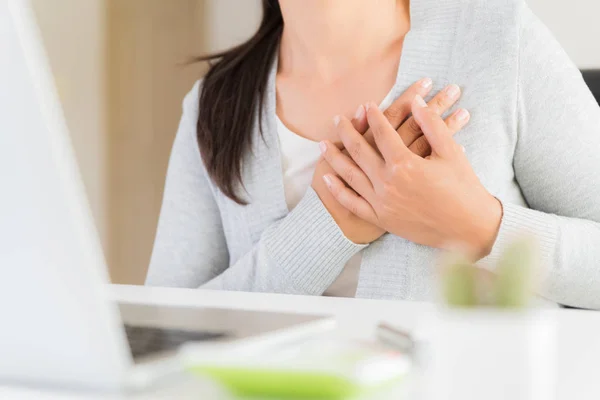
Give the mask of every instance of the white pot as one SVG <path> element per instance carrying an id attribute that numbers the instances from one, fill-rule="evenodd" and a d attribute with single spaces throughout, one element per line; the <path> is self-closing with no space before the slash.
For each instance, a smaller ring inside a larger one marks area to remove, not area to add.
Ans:
<path id="1" fill-rule="evenodd" d="M 556 328 L 553 317 L 545 311 L 508 311 L 480 308 L 471 310 L 439 310 L 429 318 L 426 327 L 428 345 L 424 380 L 426 398 L 438 400 L 469 400 L 473 399 L 500 400 L 548 400 L 554 398 L 555 392 L 556 352 Z"/>

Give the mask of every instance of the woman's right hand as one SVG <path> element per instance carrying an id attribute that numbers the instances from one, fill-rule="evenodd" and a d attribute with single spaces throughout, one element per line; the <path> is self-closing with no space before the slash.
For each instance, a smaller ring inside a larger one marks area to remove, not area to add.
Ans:
<path id="1" fill-rule="evenodd" d="M 327 209 L 346 237 L 353 242 L 359 244 L 367 244 L 373 242 L 386 232 L 382 229 L 361 219 L 340 205 L 332 196 L 323 179 L 326 174 L 336 174 L 325 160 L 321 158 L 318 163 L 313 176 L 312 186 Z M 424 158 L 431 154 L 431 148 L 419 126 L 410 115 L 412 102 L 417 94 L 423 97 L 427 96 L 431 90 L 432 84 L 431 79 L 425 78 L 414 84 L 395 101 L 384 113 L 387 118 L 396 129 L 406 146 L 414 153 Z M 456 85 L 450 85 L 435 96 L 428 104 L 437 114 L 441 115 L 454 105 L 460 96 L 460 88 Z M 357 131 L 364 132 L 364 136 L 375 149 L 373 135 L 368 126 L 364 106 L 360 105 L 352 122 Z M 450 130 L 454 134 L 464 127 L 469 120 L 469 113 L 462 109 L 458 109 L 449 117 L 445 121 Z M 353 179 L 349 170 L 349 175 L 342 177 L 344 181 L 349 182 Z"/>

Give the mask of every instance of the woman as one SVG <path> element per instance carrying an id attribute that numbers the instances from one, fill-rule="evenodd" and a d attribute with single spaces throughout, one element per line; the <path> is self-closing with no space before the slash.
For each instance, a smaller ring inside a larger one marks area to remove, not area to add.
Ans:
<path id="1" fill-rule="evenodd" d="M 213 57 L 217 60 L 201 84 L 197 84 L 184 101 L 184 112 L 171 157 L 164 198 L 147 284 L 184 287 L 417 300 L 432 299 L 435 262 L 439 249 L 459 245 L 470 249 L 482 268 L 491 269 L 506 243 L 517 234 L 525 231 L 538 237 L 546 270 L 540 295 L 555 303 L 600 309 L 600 193 L 600 156 L 600 111 L 577 70 L 551 35 L 521 0 L 475 2 L 462 0 L 381 0 L 373 3 L 361 0 L 264 0 L 264 18 L 256 35 L 243 45 Z M 461 106 L 443 122 L 440 117 L 461 95 Z M 435 94 L 427 108 L 421 98 Z M 344 146 L 349 152 L 341 153 L 333 143 Z"/>

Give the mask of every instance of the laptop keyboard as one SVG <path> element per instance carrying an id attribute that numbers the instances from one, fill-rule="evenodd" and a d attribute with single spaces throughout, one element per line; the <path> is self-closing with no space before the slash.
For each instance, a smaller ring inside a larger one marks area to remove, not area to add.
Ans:
<path id="1" fill-rule="evenodd" d="M 165 352 L 177 350 L 181 345 L 187 342 L 193 342 L 213 340 L 227 336 L 224 332 L 196 331 L 188 331 L 184 330 L 124 325 L 125 330 L 133 358 L 137 359 L 141 357 L 161 352 Z"/>

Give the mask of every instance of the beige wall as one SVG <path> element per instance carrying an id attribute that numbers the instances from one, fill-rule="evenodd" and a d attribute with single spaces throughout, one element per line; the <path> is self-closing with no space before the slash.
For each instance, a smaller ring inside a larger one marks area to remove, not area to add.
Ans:
<path id="1" fill-rule="evenodd" d="M 109 49 L 110 124 L 109 147 L 109 186 L 110 194 L 108 207 L 110 218 L 108 256 L 113 281 L 121 283 L 143 283 L 151 251 L 161 202 L 166 169 L 171 147 L 181 113 L 181 103 L 184 96 L 206 68 L 199 65 L 184 68 L 178 64 L 192 56 L 229 47 L 243 40 L 255 30 L 261 15 L 260 0 L 107 0 L 109 5 L 108 21 Z"/>
<path id="2" fill-rule="evenodd" d="M 226 49 L 247 39 L 257 29 L 262 13 L 261 0 L 206 0 L 206 20 L 207 48 L 211 51 L 216 51 Z"/>
<path id="3" fill-rule="evenodd" d="M 181 112 L 181 100 L 204 69 L 200 66 L 185 67 L 180 64 L 205 50 L 206 28 L 203 0 L 32 0 L 58 88 L 79 165 L 109 264 L 113 281 L 123 283 L 143 283 L 152 246 L 169 154 Z"/>
<path id="4" fill-rule="evenodd" d="M 105 39 L 106 16 L 104 0 L 32 0 L 35 12 L 56 81 L 63 108 L 94 217 L 104 245 L 107 245 L 107 215 L 106 211 L 107 183 L 107 161 L 106 118 L 106 62 Z"/>
<path id="5" fill-rule="evenodd" d="M 181 114 L 181 104 L 184 96 L 201 75 L 202 67 L 197 64 L 186 68 L 181 64 L 204 50 L 203 0 L 109 0 L 109 98 L 110 102 L 109 173 L 110 195 L 109 199 L 110 229 L 110 242 L 108 256 L 113 281 L 121 283 L 140 283 L 144 280 L 153 242 L 161 202 L 166 170 L 171 147 Z"/>

